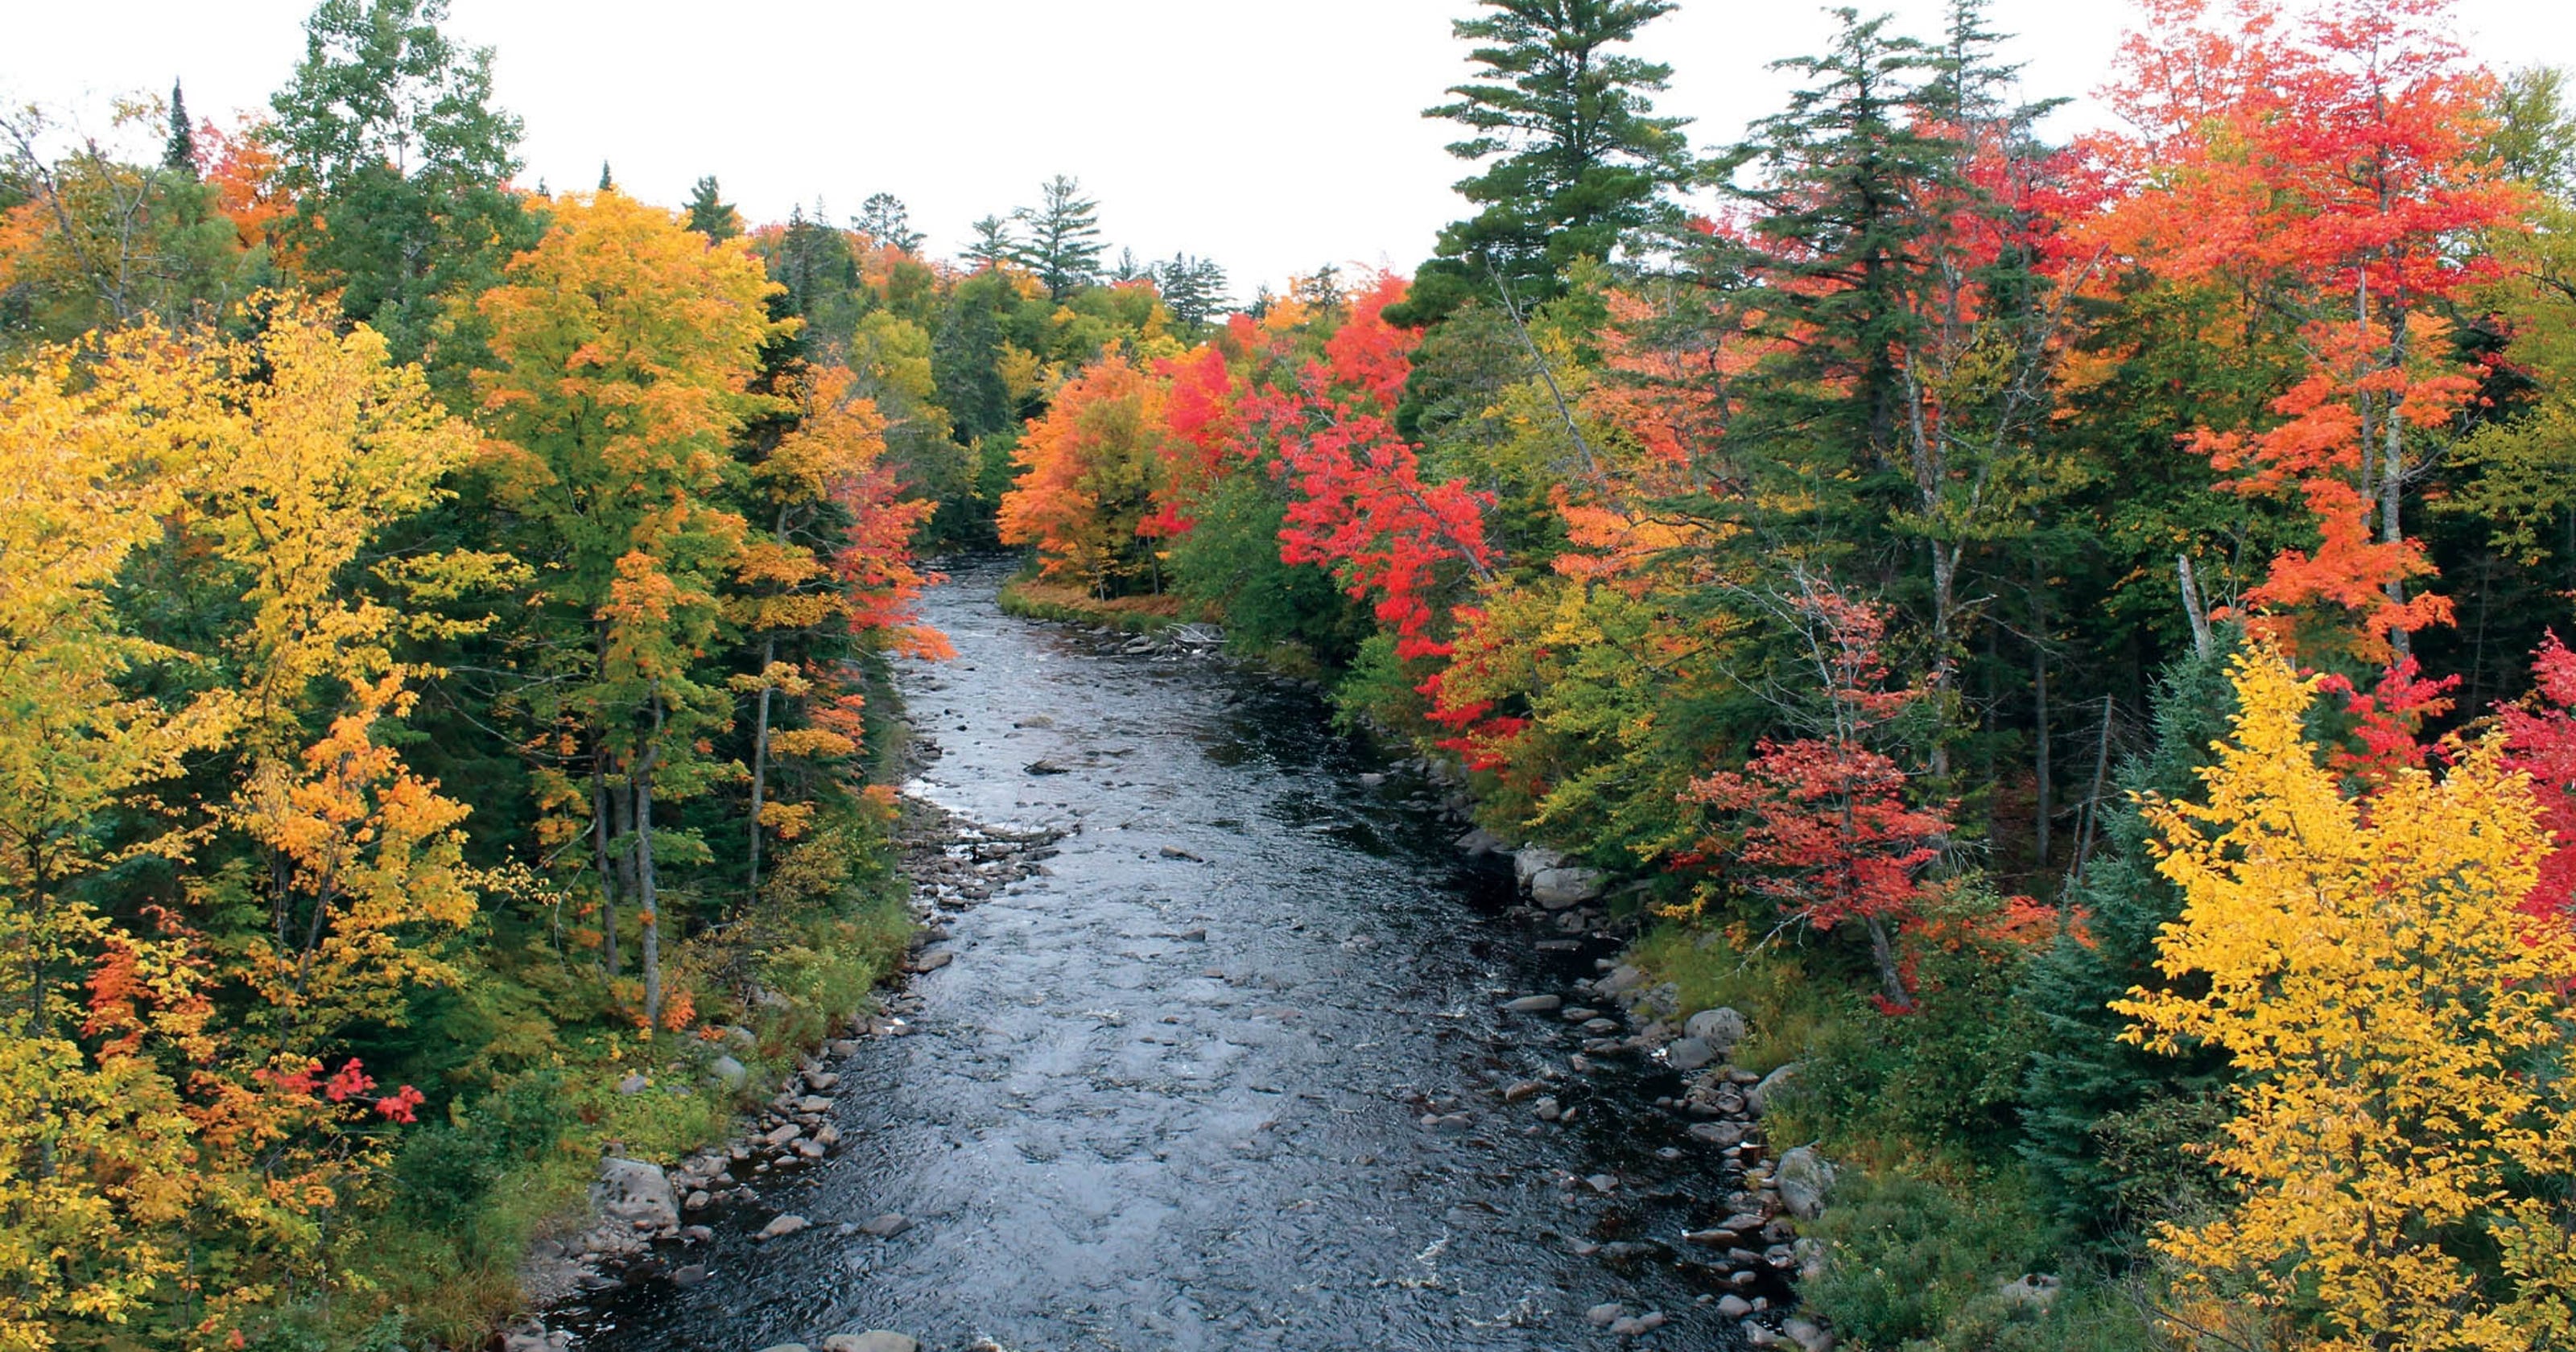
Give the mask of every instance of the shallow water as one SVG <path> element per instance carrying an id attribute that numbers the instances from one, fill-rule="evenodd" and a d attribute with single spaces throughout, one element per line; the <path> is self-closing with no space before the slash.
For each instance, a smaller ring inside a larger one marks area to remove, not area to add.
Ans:
<path id="1" fill-rule="evenodd" d="M 1315 696 L 1210 662 L 1119 655 L 1116 640 L 1001 615 L 991 600 L 1003 567 L 978 563 L 928 595 L 926 616 L 953 639 L 957 660 L 902 669 L 913 724 L 940 752 L 909 790 L 982 825 L 1067 829 L 1040 875 L 951 918 L 955 962 L 916 980 L 918 1035 L 872 1039 L 839 1065 L 839 1155 L 715 1219 L 717 1240 L 694 1255 L 714 1276 L 686 1290 L 653 1279 L 557 1316 L 590 1349 L 742 1352 L 871 1326 L 904 1331 L 945 1352 L 986 1336 L 1017 1352 L 1128 1349 L 1732 1349 L 1737 1335 L 1699 1297 L 1718 1288 L 1690 1268 L 1653 1254 L 1614 1268 L 1599 1246 L 1678 1237 L 1719 1210 L 1721 1163 L 1650 1102 L 1675 1082 L 1631 1057 L 1550 1087 L 1578 1119 L 1547 1127 L 1498 1090 L 1566 1063 L 1577 1036 L 1554 1017 L 1498 1013 L 1497 1002 L 1592 975 L 1601 948 L 1540 953 L 1537 930 L 1502 918 L 1510 877 L 1463 862 L 1426 784 L 1400 773 L 1368 787 L 1357 776 L 1387 767 L 1332 731 Z M 1583 1316 L 1608 1301 L 1667 1312 L 1672 1322 L 1636 1341 L 1611 1337 Z M 806 1215 L 813 1228 L 765 1245 L 748 1236 L 778 1212 Z M 837 1229 L 892 1211 L 913 1225 L 889 1240 Z M 1427 1110 L 1469 1113 L 1465 1128 L 1426 1129 Z M 1579 1178 L 1616 1175 L 1606 1196 Z M 1041 759 L 1069 773 L 1031 776 Z"/>

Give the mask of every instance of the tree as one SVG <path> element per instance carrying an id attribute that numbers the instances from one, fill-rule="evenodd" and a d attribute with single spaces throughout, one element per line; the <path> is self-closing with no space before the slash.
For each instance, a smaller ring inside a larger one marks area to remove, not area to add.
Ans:
<path id="1" fill-rule="evenodd" d="M 685 208 L 688 228 L 706 236 L 712 241 L 720 242 L 739 236 L 742 232 L 740 217 L 733 206 L 721 200 L 717 179 L 712 174 L 697 179 Z"/>
<path id="2" fill-rule="evenodd" d="M 1471 133 L 1447 149 L 1482 168 L 1454 186 L 1480 211 L 1445 228 L 1395 322 L 1416 327 L 1436 322 L 1466 299 L 1502 288 L 1523 305 L 1556 295 L 1562 270 L 1577 257 L 1609 258 L 1627 233 L 1667 220 L 1672 214 L 1664 194 L 1690 175 L 1684 119 L 1652 116 L 1651 95 L 1663 90 L 1671 69 L 1621 52 L 1647 24 L 1675 8 L 1669 0 L 1478 0 L 1485 16 L 1452 22 L 1455 37 L 1474 44 L 1469 59 L 1482 70 L 1450 91 L 1456 101 L 1427 109 L 1424 116 L 1457 120 Z"/>
<path id="3" fill-rule="evenodd" d="M 641 926 L 642 1020 L 652 1027 L 663 1017 L 658 861 L 702 852 L 686 834 L 656 834 L 655 803 L 702 792 L 722 771 L 699 746 L 707 733 L 730 722 L 734 700 L 695 661 L 715 643 L 723 617 L 718 589 L 742 551 L 748 524 L 726 501 L 737 471 L 727 443 L 764 401 L 749 390 L 762 347 L 788 331 L 766 309 L 779 290 L 740 242 L 712 243 L 661 212 L 614 192 L 553 202 L 554 226 L 537 248 L 511 261 L 504 283 L 479 298 L 495 365 L 475 375 L 486 427 L 497 443 L 487 468 L 495 498 L 520 520 L 519 555 L 544 570 L 526 600 L 532 746 L 570 738 L 581 750 L 544 779 L 550 810 L 584 805 L 605 920 L 602 965 L 615 975 L 618 899 L 632 900 Z"/>
<path id="4" fill-rule="evenodd" d="M 878 192 L 863 201 L 860 215 L 852 220 L 852 228 L 867 236 L 881 246 L 891 247 L 906 253 L 918 252 L 925 238 L 921 233 L 911 228 L 905 203 L 890 193 Z"/>
<path id="5" fill-rule="evenodd" d="M 2194 442 L 2245 494 L 2293 496 L 2314 519 L 2314 546 L 2281 551 L 2247 601 L 2283 614 L 2263 623 L 2288 636 L 2306 620 L 2309 639 L 2371 661 L 2407 652 L 2412 631 L 2450 622 L 2450 600 L 2409 586 L 2434 572 L 2424 546 L 2406 532 L 2402 504 L 2431 456 L 2430 433 L 2450 423 L 2478 393 L 2474 374 L 2454 350 L 2442 302 L 2491 266 L 2458 253 L 2459 238 L 2513 220 L 2517 202 L 2481 146 L 2489 81 L 2441 26 L 2449 0 L 2326 5 L 2283 42 L 2267 9 L 2247 10 L 2233 35 L 2206 28 L 2199 0 L 2171 0 L 2129 48 L 2115 102 L 2147 132 L 2126 146 L 2130 170 L 2155 179 L 2111 217 L 2125 251 L 2172 275 L 2270 297 L 2270 310 L 2291 317 L 2308 368 L 2258 425 L 2200 428 Z M 2212 73 L 2189 53 L 2220 52 L 2234 65 Z"/>
<path id="6" fill-rule="evenodd" d="M 975 221 L 971 227 L 975 237 L 963 254 L 965 259 L 983 269 L 991 269 L 1019 261 L 1023 255 L 1023 248 L 1012 228 L 1017 216 L 1009 219 L 989 215 Z"/>
<path id="7" fill-rule="evenodd" d="M 168 112 L 168 132 L 161 163 L 164 169 L 192 176 L 196 174 L 198 169 L 193 127 L 188 116 L 181 84 L 174 80 Z"/>
<path id="8" fill-rule="evenodd" d="M 1876 1000 L 1884 1012 L 1911 1011 L 1915 996 L 1896 946 L 1896 929 L 1915 913 L 1923 870 L 1938 858 L 1952 829 L 1949 804 L 1918 808 L 1908 802 L 1913 777 L 1884 749 L 1906 732 L 1905 723 L 1924 692 L 1888 686 L 1883 616 L 1877 607 L 1845 596 L 1825 579 L 1796 570 L 1786 591 L 1761 601 L 1786 628 L 1797 651 L 1795 689 L 1775 698 L 1801 736 L 1784 742 L 1764 737 L 1742 771 L 1723 771 L 1691 784 L 1688 797 L 1720 814 L 1721 828 L 1700 843 L 1700 855 L 1734 860 L 1751 871 L 1750 889 L 1776 900 L 1790 922 L 1824 932 L 1856 920 L 1866 932 L 1880 987 Z"/>
<path id="9" fill-rule="evenodd" d="M 1144 370 L 1115 352 L 1094 364 L 1056 393 L 1044 416 L 1031 420 L 1014 453 L 1020 476 L 1000 503 L 999 530 L 1003 544 L 1037 546 L 1045 573 L 1079 578 L 1098 596 L 1107 597 L 1150 568 L 1139 543 L 1139 531 L 1150 511 L 1160 452 L 1162 391 Z"/>
<path id="10" fill-rule="evenodd" d="M 298 203 L 291 234 L 316 286 L 340 289 L 345 314 L 374 324 L 406 359 L 427 349 L 446 294 L 487 283 L 511 250 L 526 243 L 530 229 L 506 184 L 519 167 L 520 120 L 491 106 L 491 51 L 458 47 L 441 31 L 448 0 L 321 0 L 306 23 L 306 52 L 288 84 L 272 101 L 278 118 L 264 133 L 278 160 L 278 180 Z"/>
<path id="11" fill-rule="evenodd" d="M 2174 986 L 2135 992 L 2112 1007 L 2135 1021 L 2127 1036 L 2157 1052 L 2204 1044 L 2224 1050 L 2238 1076 L 2234 1113 L 2209 1156 L 2238 1186 L 2235 1203 L 2214 1220 L 2163 1224 L 2153 1242 L 2182 1272 L 2171 1319 L 2189 1329 L 2281 1321 L 2307 1333 L 2303 1345 L 2334 1349 L 2534 1348 L 2569 1300 L 2563 1196 L 2576 1166 L 2576 1117 L 2562 1078 L 2576 933 L 2522 909 L 2548 845 L 2526 784 L 2493 736 L 2459 747 L 2446 774 L 2406 767 L 2356 802 L 2302 731 L 2318 682 L 2297 676 L 2275 646 L 2257 646 L 2231 663 L 2239 711 L 2205 778 L 2209 801 L 2151 804 L 2162 873 L 2182 891 L 2181 916 L 2159 938 L 2157 968 Z M 2481 1273 L 2489 1245 L 2503 1257 Z"/>
<path id="12" fill-rule="evenodd" d="M 1149 270 L 1174 321 L 1188 331 L 1201 329 L 1232 306 L 1225 269 L 1214 261 L 1181 253 Z"/>
<path id="13" fill-rule="evenodd" d="M 1017 257 L 1047 288 L 1050 299 L 1061 302 L 1075 290 L 1093 284 L 1098 277 L 1103 249 L 1097 219 L 1098 202 L 1081 196 L 1079 180 L 1059 174 L 1041 185 L 1041 205 L 1015 211 L 1012 218 L 1029 231 Z"/>

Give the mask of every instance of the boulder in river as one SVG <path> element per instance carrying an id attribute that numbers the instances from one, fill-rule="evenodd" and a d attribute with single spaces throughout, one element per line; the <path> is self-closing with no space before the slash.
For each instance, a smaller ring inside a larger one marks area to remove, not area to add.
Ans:
<path id="1" fill-rule="evenodd" d="M 1794 1091 L 1794 1084 L 1800 1069 L 1800 1062 L 1789 1062 L 1766 1074 L 1744 1097 L 1747 1110 L 1757 1116 L 1767 1113 L 1780 1095 Z"/>
<path id="2" fill-rule="evenodd" d="M 1536 994 L 1517 998 L 1503 1004 L 1501 1008 L 1508 1012 L 1527 1013 L 1543 1013 L 1557 1011 L 1562 1005 L 1562 998 L 1553 994 Z"/>
<path id="3" fill-rule="evenodd" d="M 1696 1070 L 1708 1065 L 1716 1058 L 1716 1051 L 1705 1041 L 1695 1037 L 1685 1037 L 1669 1045 L 1665 1050 L 1666 1059 L 1674 1069 L 1684 1071 Z"/>
<path id="4" fill-rule="evenodd" d="M 612 1156 L 601 1160 L 599 1176 L 591 1191 L 596 1209 L 607 1218 L 632 1225 L 647 1226 L 658 1231 L 677 1227 L 679 1217 L 677 1198 L 664 1170 L 649 1163 Z"/>
<path id="5" fill-rule="evenodd" d="M 1538 871 L 1529 880 L 1532 899 L 1545 909 L 1560 910 L 1597 899 L 1603 891 L 1605 877 L 1599 870 L 1576 867 L 1556 867 Z"/>

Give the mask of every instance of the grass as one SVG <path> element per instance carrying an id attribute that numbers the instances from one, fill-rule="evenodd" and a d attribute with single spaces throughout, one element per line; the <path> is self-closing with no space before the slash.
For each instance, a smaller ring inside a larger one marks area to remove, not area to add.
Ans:
<path id="1" fill-rule="evenodd" d="M 1183 624 L 1181 600 L 1175 595 L 1134 596 L 1100 599 L 1084 587 L 1024 575 L 1004 584 L 998 595 L 998 604 L 1005 613 L 1027 618 L 1102 625 L 1133 633 L 1149 633 Z"/>

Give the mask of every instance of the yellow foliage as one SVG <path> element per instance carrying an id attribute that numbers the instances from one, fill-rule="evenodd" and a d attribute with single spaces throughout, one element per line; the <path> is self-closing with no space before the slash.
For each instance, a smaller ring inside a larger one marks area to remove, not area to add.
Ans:
<path id="1" fill-rule="evenodd" d="M 2224 1049 L 2240 1077 L 2236 1114 L 2208 1154 L 2240 1187 L 2236 1206 L 2205 1224 L 2166 1224 L 2154 1242 L 2183 1272 L 2178 1310 L 2215 1311 L 2228 1291 L 2249 1291 L 2265 1318 L 2312 1327 L 2316 1349 L 2526 1349 L 2571 1291 L 2564 1222 L 2537 1198 L 2563 1194 L 2576 1170 L 2576 1137 L 2560 1075 L 2540 1072 L 2564 1053 L 2576 936 L 2518 910 L 2549 845 L 2523 777 L 2505 768 L 2497 741 L 2466 744 L 2446 775 L 2405 770 L 2365 800 L 2350 799 L 2301 732 L 2316 682 L 2296 675 L 2277 651 L 2261 648 L 2235 661 L 2241 714 L 2205 777 L 2209 802 L 2148 804 L 2161 838 L 2160 871 L 2184 892 L 2184 912 L 2160 937 L 2158 966 L 2177 985 L 2114 1003 L 2135 1042 L 2168 1052 L 2196 1043 Z M 2507 1284 L 2483 1283 L 2470 1261 L 2483 1229 L 2508 1251 Z"/>

